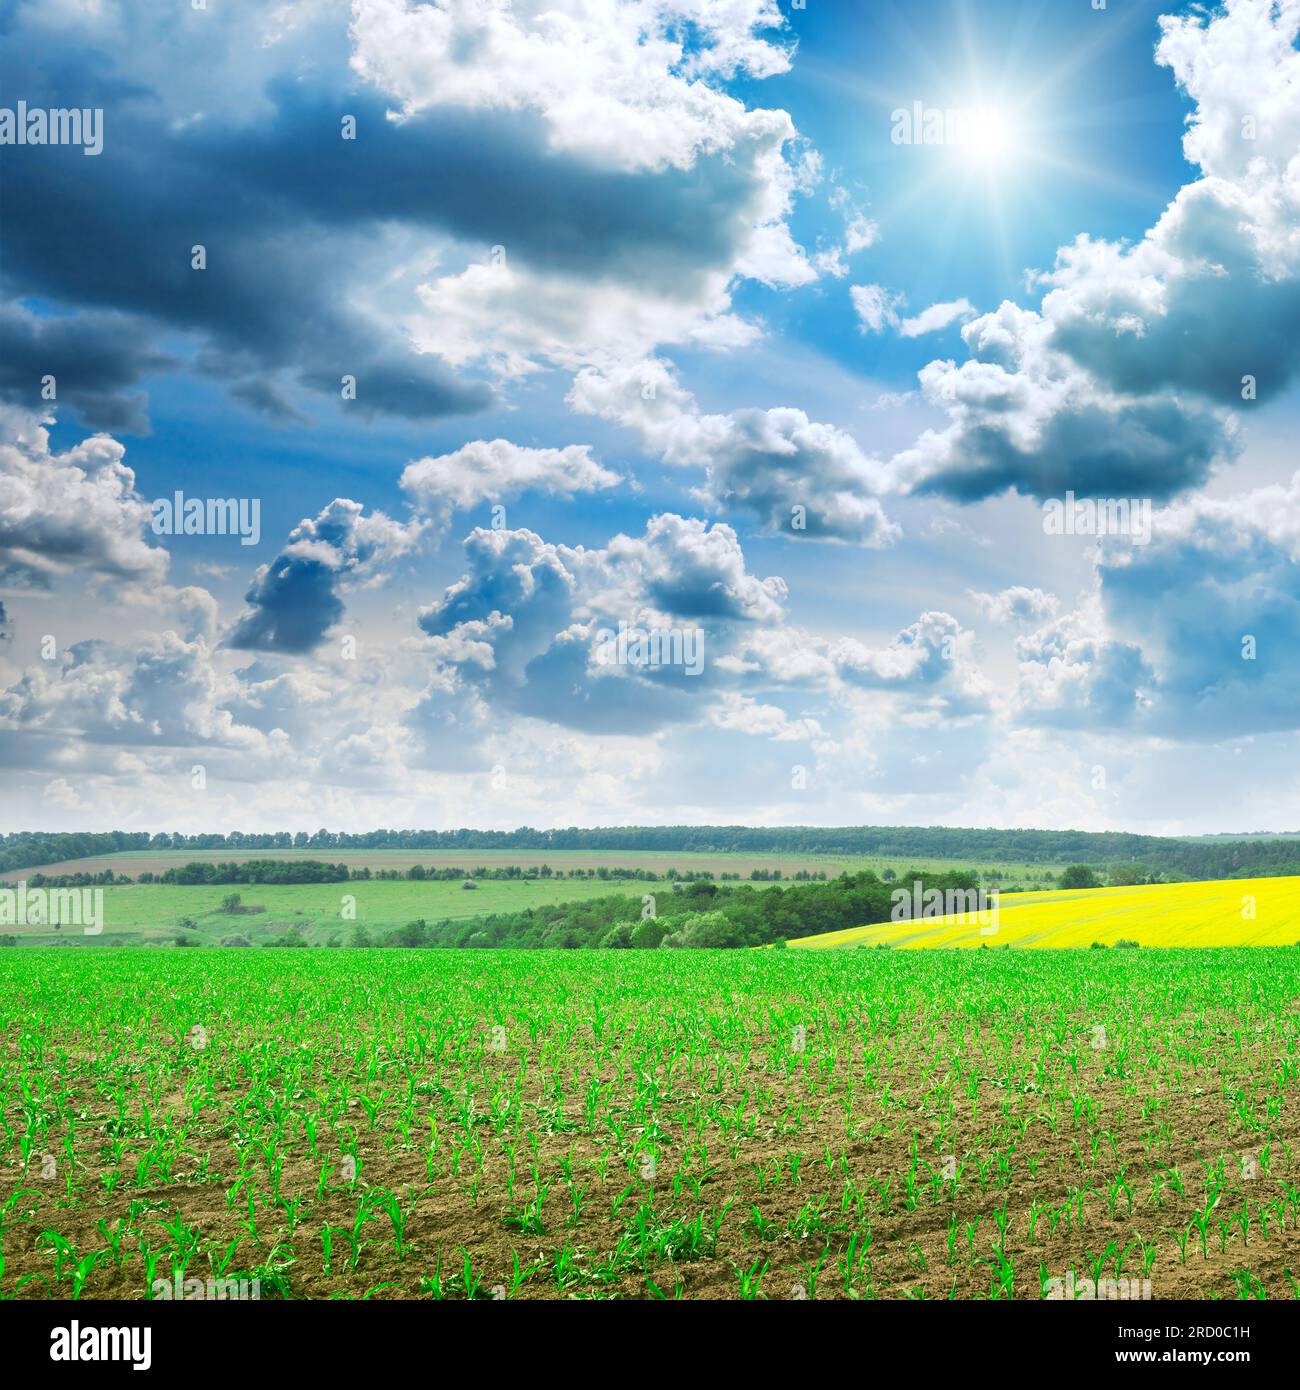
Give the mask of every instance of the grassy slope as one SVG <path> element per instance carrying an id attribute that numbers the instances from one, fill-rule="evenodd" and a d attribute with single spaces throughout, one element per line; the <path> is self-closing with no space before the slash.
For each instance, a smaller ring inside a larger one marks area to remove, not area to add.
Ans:
<path id="1" fill-rule="evenodd" d="M 345 893 L 355 898 L 356 920 L 369 929 L 385 930 L 422 917 L 429 921 L 520 910 L 531 906 L 641 890 L 641 885 L 582 880 L 544 880 L 532 881 L 482 881 L 476 890 L 464 890 L 458 882 L 361 881 L 343 884 L 196 886 L 140 885 L 112 887 L 104 890 L 104 933 L 92 941 L 108 945 L 116 935 L 136 941 L 173 939 L 180 917 L 194 918 L 198 930 L 188 933 L 199 944 L 216 944 L 229 935 L 245 935 L 255 942 L 283 934 L 290 922 L 308 928 L 308 940 L 319 943 L 340 932 L 345 942 L 354 923 L 340 916 Z M 0 927 L 0 931 L 16 932 L 22 944 L 50 944 L 70 935 Z M 266 912 L 231 915 L 219 910 L 223 897 L 239 892 L 244 906 L 264 906 Z M 83 940 L 73 927 L 71 938 Z"/>
<path id="2" fill-rule="evenodd" d="M 912 948 L 1000 946 L 1033 947 L 1089 947 L 1094 940 L 1111 947 L 1123 937 L 1146 947 L 1194 947 L 1260 945 L 1289 946 L 1300 942 L 1300 878 L 1288 877 L 1007 895 L 1000 897 L 997 930 L 986 935 L 978 923 L 945 918 L 883 923 L 791 941 L 792 950 L 887 945 Z M 1253 903 L 1254 918 L 1244 915 Z"/>

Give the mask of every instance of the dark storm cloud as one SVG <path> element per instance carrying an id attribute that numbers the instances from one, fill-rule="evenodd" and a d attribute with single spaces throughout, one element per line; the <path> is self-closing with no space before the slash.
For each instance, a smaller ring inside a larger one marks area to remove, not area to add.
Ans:
<path id="1" fill-rule="evenodd" d="M 488 383 L 459 378 L 438 356 L 413 352 L 394 312 L 364 302 L 411 253 L 410 232 L 455 236 L 477 254 L 502 244 L 511 260 L 547 270 L 686 291 L 729 263 L 750 226 L 758 175 L 743 163 L 701 158 L 689 169 L 637 174 L 612 171 L 547 149 L 544 124 L 530 113 L 441 111 L 394 123 L 374 95 L 313 78 L 267 86 L 268 113 L 237 122 L 218 116 L 178 121 L 151 92 L 98 77 L 105 55 L 76 49 L 44 69 L 16 43 L 0 62 L 0 90 L 22 93 L 30 107 L 105 105 L 105 148 L 93 159 L 74 146 L 5 148 L 5 225 L 0 277 L 5 293 L 84 311 L 41 333 L 89 359 L 70 364 L 77 388 L 67 398 L 91 424 L 141 429 L 144 402 L 109 404 L 170 361 L 145 349 L 147 338 L 177 331 L 197 339 L 196 369 L 227 382 L 238 400 L 275 417 L 292 419 L 291 385 L 338 399 L 344 374 L 357 377 L 356 410 L 421 419 L 478 411 L 495 399 Z M 90 310 L 133 315 L 119 333 L 125 349 L 110 363 L 102 350 L 106 319 Z M 25 391 L 32 344 L 0 385 Z M 355 117 L 357 139 L 342 139 L 342 117 Z M 193 246 L 205 248 L 206 270 L 190 265 Z"/>
<path id="2" fill-rule="evenodd" d="M 342 618 L 345 607 L 336 592 L 337 570 L 316 559 L 282 553 L 255 578 L 244 598 L 251 610 L 237 622 L 226 644 L 235 649 L 300 654 L 309 653 L 323 642 L 327 630 Z"/>
<path id="3" fill-rule="evenodd" d="M 146 323 L 119 312 L 94 311 L 59 317 L 41 317 L 16 304 L 0 305 L 0 398 L 29 410 L 47 410 L 55 403 L 68 405 L 88 428 L 105 431 L 143 433 L 147 431 L 147 397 L 133 389 L 145 375 L 177 366 L 176 359 L 152 347 L 152 334 Z M 41 397 L 44 378 L 54 377 L 55 399 Z"/>
<path id="4" fill-rule="evenodd" d="M 378 512 L 365 515 L 361 503 L 337 497 L 314 518 L 303 519 L 291 532 L 283 550 L 270 565 L 260 568 L 244 597 L 250 609 L 237 621 L 226 642 L 234 649 L 302 654 L 315 650 L 345 611 L 340 593 L 353 581 L 381 578 L 386 567 L 413 548 L 422 532 L 421 522 L 399 523 Z"/>
<path id="5" fill-rule="evenodd" d="M 982 416 L 966 421 L 958 434 L 936 441 L 927 440 L 917 451 L 935 443 L 933 471 L 914 486 L 917 493 L 938 495 L 968 505 L 1013 489 L 1039 499 L 1063 497 L 1068 490 L 1090 497 L 1145 497 L 1161 502 L 1204 482 L 1228 446 L 1222 424 L 1212 410 L 1195 402 L 1156 398 L 1132 402 L 1085 401 L 1048 415 L 1029 444 L 1020 415 L 981 404 Z"/>

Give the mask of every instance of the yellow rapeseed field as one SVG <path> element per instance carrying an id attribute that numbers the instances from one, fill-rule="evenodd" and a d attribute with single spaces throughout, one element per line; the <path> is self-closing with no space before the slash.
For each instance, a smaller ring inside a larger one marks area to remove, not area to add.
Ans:
<path id="1" fill-rule="evenodd" d="M 886 944 L 899 948 L 970 947 L 1089 947 L 1094 941 L 1112 947 L 1121 939 L 1136 941 L 1142 947 L 1286 946 L 1300 944 L 1300 876 L 1000 895 L 996 924 L 958 917 L 934 917 L 865 926 L 789 941 L 790 948 L 825 949 Z"/>

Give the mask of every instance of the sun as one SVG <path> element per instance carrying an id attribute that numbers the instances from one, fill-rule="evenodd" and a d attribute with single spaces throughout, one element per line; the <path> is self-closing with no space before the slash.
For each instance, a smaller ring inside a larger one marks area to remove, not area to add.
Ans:
<path id="1" fill-rule="evenodd" d="M 987 170 L 1002 167 L 1014 152 L 1014 125 L 1007 113 L 998 107 L 980 107 L 971 111 L 964 120 L 961 147 L 962 155 L 979 167 Z"/>

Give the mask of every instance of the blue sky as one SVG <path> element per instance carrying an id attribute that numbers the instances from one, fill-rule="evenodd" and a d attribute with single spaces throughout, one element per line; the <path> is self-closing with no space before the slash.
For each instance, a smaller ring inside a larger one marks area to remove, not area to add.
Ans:
<path id="1" fill-rule="evenodd" d="M 101 0 L 1 4 L 0 108 L 102 110 L 103 146 L 0 143 L 0 751 L 7 787 L 5 827 L 198 829 L 680 822 L 981 824 L 1184 831 L 1294 829 L 1300 621 L 1294 374 L 1300 315 L 1300 3 L 1238 0 L 1219 8 L 1132 0 L 936 0 L 795 9 L 766 0 L 479 1 L 233 4 L 155 14 Z M 175 494 L 258 504 L 258 539 L 160 531 L 153 503 Z M 1098 502 L 1105 534 L 1049 534 L 1044 509 L 1069 495 Z M 620 622 L 664 640 L 647 655 L 607 659 Z M 902 143 L 899 116 L 919 106 L 943 139 Z M 671 655 L 685 635 L 704 644 L 698 675 Z"/>

